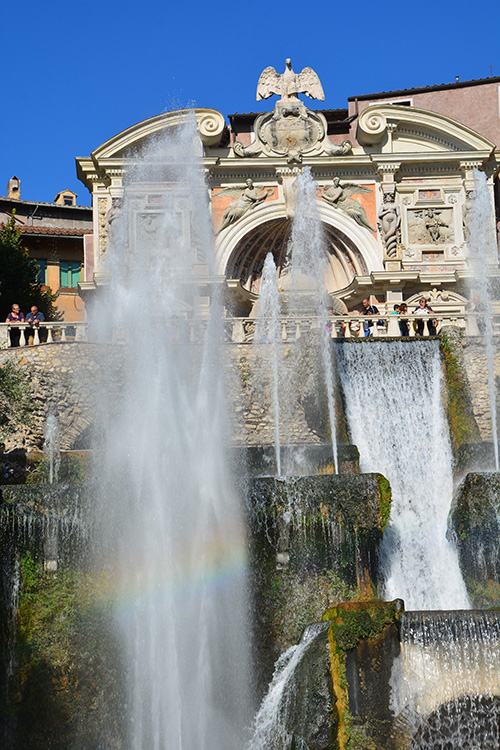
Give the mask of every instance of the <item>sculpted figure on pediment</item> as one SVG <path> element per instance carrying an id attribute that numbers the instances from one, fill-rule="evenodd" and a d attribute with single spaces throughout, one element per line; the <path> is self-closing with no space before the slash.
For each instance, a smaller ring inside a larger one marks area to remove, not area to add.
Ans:
<path id="1" fill-rule="evenodd" d="M 376 231 L 370 224 L 365 210 L 362 205 L 351 196 L 358 194 L 365 194 L 371 192 L 369 188 L 351 183 L 340 183 L 340 178 L 335 176 L 332 185 L 326 189 L 320 187 L 320 194 L 322 199 L 334 207 L 343 211 L 361 226 L 371 231 Z"/>
<path id="2" fill-rule="evenodd" d="M 255 188 L 253 180 L 249 178 L 246 182 L 246 188 L 242 190 L 241 188 L 226 188 L 219 192 L 217 196 L 238 196 L 237 200 L 230 203 L 224 211 L 218 233 L 243 217 L 246 213 L 260 204 L 273 192 L 272 188 Z"/>
<path id="3" fill-rule="evenodd" d="M 289 163 L 301 163 L 304 154 L 311 155 L 325 154 L 331 156 L 342 156 L 352 153 L 352 144 L 346 139 L 339 145 L 331 143 L 327 135 L 327 122 L 323 113 L 309 111 L 297 95 L 301 93 L 313 98 L 324 100 L 323 89 L 316 73 L 310 68 L 304 68 L 300 74 L 296 74 L 291 67 L 291 60 L 287 59 L 285 72 L 279 75 L 271 65 L 261 73 L 257 88 L 257 100 L 265 99 L 275 94 L 280 96 L 272 113 L 265 113 L 258 116 L 254 123 L 255 141 L 247 148 L 237 141 L 234 145 L 234 153 L 242 158 L 260 155 L 285 157 Z"/>

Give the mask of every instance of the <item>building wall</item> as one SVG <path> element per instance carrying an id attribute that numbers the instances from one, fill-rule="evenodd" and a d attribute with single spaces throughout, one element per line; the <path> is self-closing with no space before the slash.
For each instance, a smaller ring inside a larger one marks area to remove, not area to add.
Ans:
<path id="1" fill-rule="evenodd" d="M 378 95 L 358 101 L 358 113 L 370 106 L 389 101 L 395 104 L 401 101 L 411 100 L 413 106 L 448 116 L 481 134 L 494 143 L 500 146 L 500 84 L 496 82 L 477 85 L 437 90 L 431 90 L 420 93 L 414 93 L 410 91 L 394 96 L 389 91 L 386 97 Z M 349 115 L 355 114 L 357 104 L 353 101 L 349 101 Z M 356 120 L 351 126 L 351 137 L 356 143 Z"/>

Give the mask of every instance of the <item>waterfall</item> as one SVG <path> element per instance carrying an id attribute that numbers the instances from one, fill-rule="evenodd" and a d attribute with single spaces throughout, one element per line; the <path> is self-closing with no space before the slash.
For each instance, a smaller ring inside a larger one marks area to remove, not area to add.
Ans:
<path id="1" fill-rule="evenodd" d="M 114 590 L 110 592 L 110 604 L 122 646 L 128 690 L 128 746 L 135 750 L 231 750 L 244 744 L 246 728 L 250 722 L 248 639 L 246 628 L 246 545 L 242 512 L 226 455 L 227 435 L 221 361 L 222 305 L 208 279 L 213 278 L 213 230 L 208 212 L 207 191 L 196 155 L 201 149 L 193 116 L 168 140 L 155 141 L 128 174 L 120 217 L 113 224 L 112 244 L 108 251 L 111 282 L 103 307 L 95 310 L 94 322 L 107 345 L 103 350 L 106 379 L 99 405 L 101 444 L 96 451 L 96 482 L 98 486 L 96 549 L 105 568 L 113 571 Z"/>
<path id="2" fill-rule="evenodd" d="M 255 718 L 253 735 L 247 750 L 280 750 L 287 747 L 294 746 L 289 726 L 294 710 L 294 688 L 293 684 L 295 673 L 315 638 L 327 629 L 328 624 L 322 623 L 316 623 L 306 628 L 299 643 L 291 647 L 283 653 L 276 663 L 274 674 L 267 693 Z"/>
<path id="3" fill-rule="evenodd" d="M 498 750 L 500 735 L 500 621 L 497 611 L 463 611 L 459 612 L 408 612 L 401 615 L 401 653 L 394 663 L 391 678 L 391 706 L 396 716 L 402 716 L 412 735 L 411 750 L 434 750 L 438 748 L 462 748 L 488 750 Z"/>
<path id="4" fill-rule="evenodd" d="M 409 609 L 468 609 L 469 604 L 456 553 L 446 537 L 448 515 L 453 492 L 452 455 L 441 395 L 443 384 L 438 341 L 393 342 L 362 341 L 337 345 L 337 358 L 351 440 L 359 448 L 361 472 L 381 472 L 390 481 L 392 492 L 391 522 L 385 533 L 380 552 L 385 579 L 383 596 L 388 600 L 402 598 Z"/>

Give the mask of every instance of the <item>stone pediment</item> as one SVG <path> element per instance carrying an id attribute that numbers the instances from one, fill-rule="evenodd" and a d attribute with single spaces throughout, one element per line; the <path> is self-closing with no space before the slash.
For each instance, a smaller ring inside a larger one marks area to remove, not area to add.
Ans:
<path id="1" fill-rule="evenodd" d="M 140 150 L 142 145 L 163 131 L 174 129 L 183 123 L 194 113 L 200 138 L 205 146 L 217 146 L 221 139 L 225 125 L 225 120 L 221 113 L 213 109 L 198 108 L 193 110 L 180 110 L 164 113 L 135 124 L 111 138 L 92 152 L 92 158 L 97 161 L 104 159 L 111 159 L 122 158 L 135 151 Z"/>
<path id="2" fill-rule="evenodd" d="M 475 152 L 484 159 L 495 150 L 495 144 L 466 126 L 444 115 L 419 108 L 384 104 L 378 104 L 369 107 L 362 112 L 358 119 L 357 134 L 358 141 L 369 153 L 436 153 L 450 152 L 458 154 Z"/>

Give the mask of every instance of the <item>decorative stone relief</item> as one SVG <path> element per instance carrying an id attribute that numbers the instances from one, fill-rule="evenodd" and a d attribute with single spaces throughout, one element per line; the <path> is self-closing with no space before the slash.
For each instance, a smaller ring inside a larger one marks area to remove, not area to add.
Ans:
<path id="1" fill-rule="evenodd" d="M 453 209 L 449 208 L 426 208 L 428 209 L 407 210 L 408 242 L 412 244 L 429 245 L 436 245 L 453 243 L 455 239 L 453 227 Z"/>
<path id="2" fill-rule="evenodd" d="M 161 227 L 161 214 L 156 212 L 150 212 L 146 213 L 137 213 L 135 218 L 136 224 L 136 240 L 137 246 L 146 248 L 152 245 L 157 244 Z"/>
<path id="3" fill-rule="evenodd" d="M 224 211 L 218 233 L 222 231 L 226 228 L 240 219 L 249 211 L 265 201 L 267 197 L 273 193 L 273 188 L 256 188 L 253 183 L 252 179 L 248 178 L 246 182 L 246 188 L 225 188 L 218 193 L 218 196 L 237 196 L 237 200 L 231 202 Z"/>
<path id="4" fill-rule="evenodd" d="M 392 259 L 397 258 L 397 250 L 401 237 L 401 232 L 400 228 L 401 220 L 400 211 L 394 200 L 396 194 L 392 193 L 386 193 L 383 197 L 384 202 L 378 214 L 378 227 L 385 248 L 386 256 Z"/>
<path id="5" fill-rule="evenodd" d="M 108 198 L 104 196 L 100 196 L 98 199 L 98 228 L 99 248 L 100 254 L 105 255 L 107 248 L 107 241 L 106 222 L 108 207 Z"/>
<path id="6" fill-rule="evenodd" d="M 409 247 L 403 247 L 402 250 L 403 259 L 415 262 L 421 262 L 422 258 L 422 254 L 421 249 L 417 248 Z"/>
<path id="7" fill-rule="evenodd" d="M 274 94 L 281 95 L 273 112 L 260 115 L 256 118 L 254 126 L 255 140 L 250 146 L 245 147 L 239 141 L 234 144 L 234 153 L 241 157 L 250 157 L 260 155 L 286 157 L 289 163 L 301 163 L 303 155 L 314 156 L 325 154 L 331 156 L 342 156 L 352 153 L 352 145 L 349 140 L 344 140 L 341 145 L 332 144 L 327 135 L 327 121 L 322 113 L 309 111 L 298 98 L 298 93 L 303 93 L 312 98 L 324 99 L 324 94 L 317 74 L 310 68 L 304 68 L 300 74 L 295 74 L 291 67 L 291 60 L 287 59 L 285 72 L 279 76 L 271 65 L 265 69 L 260 76 L 257 88 L 257 100 L 268 98 Z"/>
<path id="8" fill-rule="evenodd" d="M 247 148 L 237 141 L 234 146 L 234 153 L 241 157 L 248 157 L 260 155 L 286 157 L 289 163 L 301 163 L 303 156 L 315 156 L 324 154 L 330 156 L 344 156 L 352 153 L 352 143 L 348 140 L 344 140 L 341 145 L 332 144 L 327 135 L 327 120 L 321 112 L 313 112 L 307 109 L 303 103 L 297 100 L 295 104 L 282 104 L 278 102 L 273 112 L 260 115 L 256 118 L 254 127 L 256 136 L 255 141 Z"/>
<path id="9" fill-rule="evenodd" d="M 361 204 L 350 196 L 354 195 L 370 193 L 370 189 L 364 186 L 351 183 L 340 184 L 340 178 L 335 176 L 331 186 L 327 188 L 320 188 L 320 192 L 321 198 L 332 206 L 340 209 L 361 226 L 371 231 L 376 231 L 370 224 L 365 210 Z"/>

